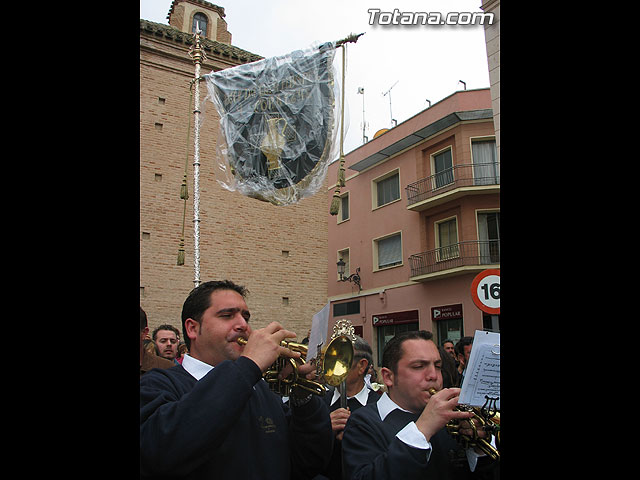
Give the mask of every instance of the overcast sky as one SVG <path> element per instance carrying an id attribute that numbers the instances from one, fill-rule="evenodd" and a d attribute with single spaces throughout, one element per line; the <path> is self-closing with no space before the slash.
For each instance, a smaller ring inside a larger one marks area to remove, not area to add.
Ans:
<path id="1" fill-rule="evenodd" d="M 417 12 L 440 13 L 443 17 L 448 12 L 481 12 L 481 0 L 335 0 L 312 1 L 290 0 L 218 0 L 209 2 L 224 7 L 229 31 L 232 35 L 232 45 L 264 57 L 271 57 L 307 47 L 317 42 L 337 41 L 353 33 L 367 32 L 354 44 L 348 44 L 345 88 L 347 105 L 345 154 L 362 145 L 363 99 L 367 126 L 366 134 L 371 140 L 376 131 L 392 126 L 391 113 L 399 124 L 428 107 L 427 98 L 433 104 L 458 90 L 464 89 L 463 80 L 467 89 L 486 88 L 490 87 L 483 25 L 414 25 L 369 25 L 370 14 L 367 9 L 376 8 L 383 12 Z M 168 25 L 167 16 L 172 0 L 140 0 L 140 18 Z M 336 57 L 336 65 L 340 73 L 340 53 Z M 357 93 L 358 87 L 364 87 L 364 96 Z M 391 88 L 390 95 L 382 95 Z"/>

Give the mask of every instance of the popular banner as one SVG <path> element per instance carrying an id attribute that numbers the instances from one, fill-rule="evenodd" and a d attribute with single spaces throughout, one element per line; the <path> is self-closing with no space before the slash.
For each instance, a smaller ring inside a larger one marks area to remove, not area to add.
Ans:
<path id="1" fill-rule="evenodd" d="M 326 176 L 328 164 L 336 155 L 336 141 L 339 124 L 340 93 L 333 64 L 336 43 L 330 42 L 318 46 L 204 75 L 211 99 L 220 117 L 221 137 L 217 140 L 220 156 L 218 181 L 229 190 L 278 205 L 289 205 L 316 193 L 320 188 Z"/>

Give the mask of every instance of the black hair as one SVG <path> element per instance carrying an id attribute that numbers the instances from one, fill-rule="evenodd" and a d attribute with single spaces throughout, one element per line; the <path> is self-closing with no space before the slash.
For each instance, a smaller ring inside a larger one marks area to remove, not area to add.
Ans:
<path id="1" fill-rule="evenodd" d="M 191 349 L 191 341 L 187 334 L 185 327 L 185 323 L 186 319 L 191 318 L 201 324 L 203 313 L 210 307 L 211 293 L 217 290 L 231 290 L 235 291 L 245 298 L 249 291 L 243 286 L 238 285 L 228 280 L 212 281 L 203 283 L 191 291 L 188 296 L 183 305 L 181 317 L 182 322 L 183 338 L 188 349 Z"/>
<path id="2" fill-rule="evenodd" d="M 381 366 L 390 369 L 395 374 L 397 374 L 397 366 L 402 354 L 402 343 L 407 340 L 414 339 L 432 340 L 434 335 L 430 332 L 425 330 L 419 330 L 417 331 L 413 330 L 400 333 L 393 337 L 385 346 L 383 352 Z"/>
<path id="3" fill-rule="evenodd" d="M 456 343 L 454 348 L 456 355 L 464 355 L 464 346 L 471 345 L 472 345 L 473 341 L 473 337 L 469 336 L 464 336 L 466 337 L 463 337 Z"/>

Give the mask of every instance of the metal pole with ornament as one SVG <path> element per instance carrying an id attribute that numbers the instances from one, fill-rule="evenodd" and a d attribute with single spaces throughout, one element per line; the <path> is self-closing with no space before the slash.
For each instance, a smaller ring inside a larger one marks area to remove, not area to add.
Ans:
<path id="1" fill-rule="evenodd" d="M 199 186 L 200 154 L 199 156 L 200 125 L 199 121 L 200 109 L 199 111 L 200 101 L 199 86 L 201 65 L 206 59 L 204 51 L 201 45 L 200 37 L 201 31 L 198 23 L 194 36 L 194 42 L 189 51 L 195 65 L 194 90 L 194 160 L 193 164 L 194 168 L 194 215 L 193 219 L 194 225 L 194 288 L 199 286 L 200 282 L 200 234 L 199 225 L 200 221 L 199 212 L 200 193 Z"/>

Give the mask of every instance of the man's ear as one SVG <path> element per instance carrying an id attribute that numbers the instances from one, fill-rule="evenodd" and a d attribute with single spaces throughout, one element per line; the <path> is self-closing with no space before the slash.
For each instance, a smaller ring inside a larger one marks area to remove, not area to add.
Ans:
<path id="1" fill-rule="evenodd" d="M 365 358 L 361 358 L 358 362 L 358 375 L 360 375 L 364 376 L 366 373 L 369 367 L 369 363 L 368 362 Z"/>
<path id="2" fill-rule="evenodd" d="M 394 376 L 393 372 L 389 369 L 383 366 L 380 370 L 383 382 L 387 387 L 388 388 L 393 386 L 394 384 Z"/>
<path id="3" fill-rule="evenodd" d="M 193 341 L 198 335 L 200 331 L 200 324 L 192 318 L 185 319 L 185 328 L 186 334 L 189 339 Z"/>

